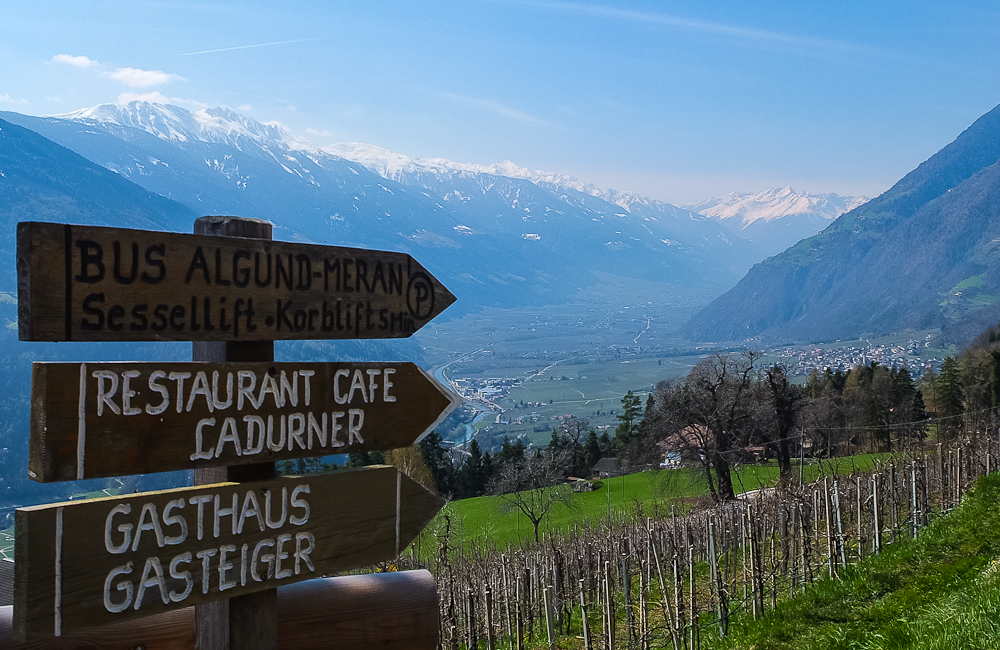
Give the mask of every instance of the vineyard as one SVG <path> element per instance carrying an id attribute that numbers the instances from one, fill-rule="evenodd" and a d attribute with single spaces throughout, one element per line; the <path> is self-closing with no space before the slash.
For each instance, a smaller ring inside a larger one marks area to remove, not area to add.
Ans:
<path id="1" fill-rule="evenodd" d="M 426 567 L 436 576 L 440 598 L 440 647 L 449 650 L 480 648 L 663 648 L 695 650 L 729 635 L 736 620 L 754 620 L 824 578 L 838 578 L 846 568 L 902 540 L 914 538 L 931 520 L 955 508 L 975 479 L 994 470 L 1000 453 L 981 443 L 948 448 L 941 446 L 874 459 L 874 469 L 839 473 L 820 466 L 821 477 L 783 489 L 764 488 L 744 494 L 740 500 L 697 512 L 687 512 L 665 500 L 644 503 L 638 500 L 604 518 L 584 520 L 564 532 L 548 534 L 539 545 L 524 543 L 498 548 L 495 541 L 460 539 L 454 516 L 446 511 L 432 535 L 399 559 L 402 568 Z"/>

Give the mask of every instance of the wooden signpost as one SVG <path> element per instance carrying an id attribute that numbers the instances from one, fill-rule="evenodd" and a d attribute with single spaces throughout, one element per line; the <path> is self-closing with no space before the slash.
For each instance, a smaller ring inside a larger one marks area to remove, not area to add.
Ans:
<path id="1" fill-rule="evenodd" d="M 192 340 L 193 363 L 110 363 L 36 364 L 33 370 L 30 475 L 41 482 L 193 468 L 197 487 L 17 509 L 14 632 L 22 641 L 194 605 L 198 649 L 272 650 L 277 647 L 277 586 L 395 558 L 444 503 L 441 499 L 390 467 L 275 479 L 275 460 L 407 446 L 420 438 L 456 407 L 459 400 L 410 363 L 273 363 L 273 340 L 408 337 L 455 300 L 453 295 L 407 254 L 270 241 L 269 223 L 228 217 L 204 217 L 196 220 L 194 235 L 28 222 L 18 225 L 19 334 L 22 340 L 73 341 Z"/>
<path id="2" fill-rule="evenodd" d="M 25 639 L 37 638 L 253 592 L 392 559 L 411 542 L 445 502 L 391 466 L 243 483 L 226 483 L 18 509 L 14 632 Z"/>
<path id="3" fill-rule="evenodd" d="M 19 338 L 34 341 L 92 341 L 169 340 L 238 341 L 299 339 L 397 338 L 410 336 L 455 301 L 453 294 L 407 254 L 255 239 L 30 222 L 22 222 L 17 229 Z"/>
<path id="4" fill-rule="evenodd" d="M 35 363 L 33 369 L 29 477 L 39 481 L 59 481 L 266 462 L 305 457 L 406 447 L 414 444 L 457 407 L 460 398 L 442 388 L 430 375 L 411 363 L 233 363 L 223 364 L 195 363 Z"/>

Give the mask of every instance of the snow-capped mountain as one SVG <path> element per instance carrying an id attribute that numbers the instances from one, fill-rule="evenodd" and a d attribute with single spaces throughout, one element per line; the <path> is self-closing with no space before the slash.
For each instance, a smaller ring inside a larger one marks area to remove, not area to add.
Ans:
<path id="1" fill-rule="evenodd" d="M 264 124 L 224 108 L 193 112 L 174 106 L 136 102 L 125 105 L 105 105 L 43 119 L 5 112 L 0 117 L 35 131 L 154 193 L 173 199 L 200 214 L 229 214 L 272 220 L 276 238 L 411 252 L 460 298 L 452 313 L 490 304 L 509 307 L 559 303 L 576 297 L 602 273 L 637 282 L 651 281 L 671 285 L 687 298 L 706 299 L 730 287 L 762 256 L 758 248 L 705 216 L 625 192 L 603 191 L 562 175 L 529 171 L 508 162 L 491 165 L 462 164 L 440 159 L 416 159 L 368 145 L 350 144 L 321 149 L 294 137 L 278 124 Z"/>
<path id="2" fill-rule="evenodd" d="M 733 193 L 701 202 L 685 204 L 682 207 L 714 219 L 733 231 L 763 246 L 769 255 L 778 253 L 793 245 L 798 241 L 817 233 L 842 214 L 869 201 L 867 197 L 841 196 L 833 193 L 821 194 L 797 193 L 790 186 L 753 193 Z"/>

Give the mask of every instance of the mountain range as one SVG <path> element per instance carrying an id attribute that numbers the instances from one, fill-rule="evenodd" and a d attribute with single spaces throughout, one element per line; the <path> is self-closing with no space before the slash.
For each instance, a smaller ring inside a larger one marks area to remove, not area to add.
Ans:
<path id="1" fill-rule="evenodd" d="M 842 214 L 867 202 L 867 197 L 842 196 L 832 193 L 817 194 L 799 193 L 787 186 L 779 189 L 771 189 L 756 193 L 731 193 L 724 196 L 696 203 L 683 204 L 681 207 L 715 219 L 734 232 L 757 244 L 767 256 L 775 255 L 807 237 L 817 234 Z"/>
<path id="2" fill-rule="evenodd" d="M 463 165 L 440 160 L 417 160 L 368 146 L 345 145 L 324 150 L 294 138 L 277 126 L 266 125 L 223 108 L 192 112 L 173 106 L 135 102 L 125 105 L 104 105 L 46 119 L 2 112 L 0 118 L 28 128 L 153 193 L 173 200 L 198 214 L 227 214 L 272 220 L 276 238 L 409 252 L 443 281 L 459 299 L 445 316 L 486 306 L 517 307 L 565 302 L 596 282 L 600 273 L 618 276 L 623 282 L 666 281 L 676 293 L 705 300 L 733 285 L 762 255 L 758 247 L 709 218 L 665 203 L 626 193 L 604 192 L 558 175 L 530 172 L 508 163 L 490 166 Z M 191 223 L 183 221 L 167 225 L 172 230 L 190 230 Z"/>
<path id="3" fill-rule="evenodd" d="M 947 340 L 966 342 L 1000 316 L 1000 106 L 985 114 L 947 145 L 878 197 L 844 214 L 821 232 L 754 266 L 735 287 L 712 302 L 685 325 L 686 335 L 699 340 L 738 341 L 752 338 L 818 341 L 941 327 Z"/>

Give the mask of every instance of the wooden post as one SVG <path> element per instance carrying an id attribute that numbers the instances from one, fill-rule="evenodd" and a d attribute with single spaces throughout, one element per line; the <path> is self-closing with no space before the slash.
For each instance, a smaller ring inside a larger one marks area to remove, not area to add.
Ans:
<path id="1" fill-rule="evenodd" d="M 195 609 L 197 650 L 277 650 L 277 589 L 265 591 L 199 605 Z M 192 343 L 192 360 L 213 362 L 258 361 L 274 361 L 273 341 L 222 342 L 196 341 Z M 268 240 L 272 238 L 272 227 L 268 222 L 234 217 L 207 216 L 196 219 L 194 227 L 195 234 L 214 235 Z M 228 481 L 266 480 L 276 476 L 275 464 L 271 462 L 227 467 L 194 470 L 194 484 L 199 485 Z"/>
<path id="2" fill-rule="evenodd" d="M 581 615 L 582 629 L 584 640 L 584 650 L 592 650 L 590 638 L 589 625 L 586 608 L 585 595 L 584 579 L 579 579 L 579 595 Z"/>

